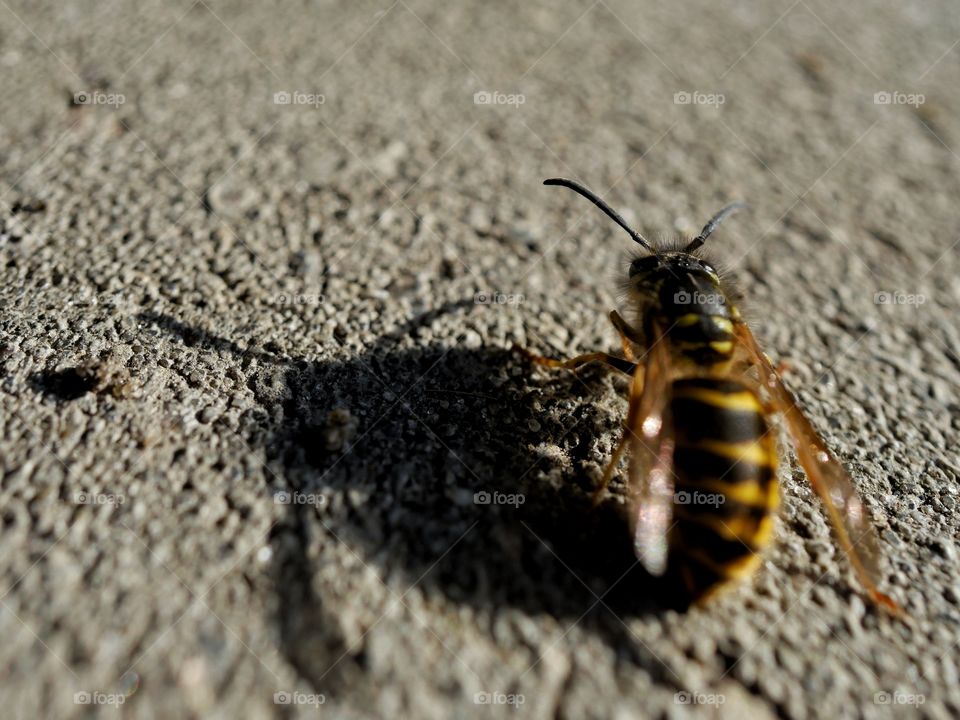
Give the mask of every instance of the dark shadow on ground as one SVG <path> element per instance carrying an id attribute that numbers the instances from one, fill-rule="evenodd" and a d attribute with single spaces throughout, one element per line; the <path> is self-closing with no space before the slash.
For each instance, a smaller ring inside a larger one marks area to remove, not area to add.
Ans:
<path id="1" fill-rule="evenodd" d="M 97 383 L 96 379 L 84 373 L 80 368 L 73 367 L 55 371 L 42 371 L 33 374 L 27 379 L 32 389 L 50 399 L 61 401 L 67 401 L 74 400 L 95 389 Z"/>
<path id="2" fill-rule="evenodd" d="M 290 503 L 271 537 L 278 625 L 284 654 L 317 691 L 333 693 L 364 669 L 363 641 L 351 648 L 328 610 L 323 588 L 317 586 L 317 543 L 344 541 L 366 563 L 390 578 L 402 571 L 407 587 L 415 582 L 424 594 L 439 593 L 454 602 L 495 609 L 512 606 L 532 615 L 545 613 L 599 633 L 625 659 L 660 675 L 659 664 L 637 645 L 619 619 L 656 611 L 672 603 L 636 563 L 620 503 L 610 499 L 594 510 L 590 500 L 596 469 L 589 461 L 597 437 L 615 438 L 621 420 L 592 401 L 626 385 L 601 368 L 587 368 L 576 378 L 571 373 L 536 370 L 515 354 L 502 349 L 429 346 L 400 350 L 396 344 L 453 306 L 421 317 L 352 359 L 316 363 L 283 358 L 261 349 L 245 350 L 227 340 L 161 315 L 141 315 L 141 320 L 161 328 L 188 345 L 258 358 L 246 378 L 261 408 L 244 423 L 245 441 L 264 451 L 276 491 L 304 494 L 355 492 L 365 499 L 317 509 L 309 504 Z M 525 497 L 520 505 L 475 503 L 475 493 Z"/>

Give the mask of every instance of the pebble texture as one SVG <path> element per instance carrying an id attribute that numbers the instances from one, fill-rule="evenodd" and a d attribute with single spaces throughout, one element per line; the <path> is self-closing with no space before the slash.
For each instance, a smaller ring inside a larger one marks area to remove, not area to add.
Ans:
<path id="1" fill-rule="evenodd" d="M 0 688 L 4 717 L 117 717 L 156 718 L 319 717 L 356 718 L 955 717 L 960 713 L 958 528 L 960 339 L 957 198 L 960 193 L 960 17 L 950 2 L 639 3 L 618 0 L 438 5 L 421 0 L 270 4 L 223 1 L 60 3 L 0 2 L 0 606 Z M 801 470 L 786 462 L 776 542 L 757 578 L 700 609 L 669 611 L 633 563 L 618 510 L 623 485 L 595 512 L 588 502 L 625 414 L 625 382 L 597 368 L 574 374 L 532 369 L 509 351 L 514 342 L 556 356 L 619 347 L 605 314 L 616 305 L 630 240 L 582 198 L 540 182 L 556 175 L 579 177 L 652 238 L 693 232 L 726 201 L 751 203 L 712 237 L 710 252 L 740 280 L 757 335 L 772 358 L 785 361 L 802 405 L 851 471 L 875 521 L 886 556 L 884 587 L 910 614 L 898 622 L 867 604 Z"/>

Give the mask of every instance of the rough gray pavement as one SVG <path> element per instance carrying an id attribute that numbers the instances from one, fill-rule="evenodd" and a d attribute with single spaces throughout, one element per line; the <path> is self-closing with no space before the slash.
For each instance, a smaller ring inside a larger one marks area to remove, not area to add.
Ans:
<path id="1" fill-rule="evenodd" d="M 947 3 L 780 1 L 766 4 L 567 2 L 431 4 L 420 0 L 271 4 L 215 1 L 65 3 L 0 1 L 0 390 L 0 693 L 3 717 L 117 717 L 151 718 L 322 717 L 350 718 L 955 717 L 960 713 L 958 548 L 958 196 L 960 192 L 960 15 Z M 598 191 L 649 236 L 691 233 L 726 201 L 745 199 L 752 209 L 728 220 L 709 243 L 742 284 L 757 334 L 771 356 L 787 362 L 800 402 L 850 469 L 876 523 L 885 555 L 883 585 L 910 615 L 901 623 L 866 602 L 802 472 L 788 462 L 775 544 L 757 578 L 698 610 L 670 611 L 633 566 L 618 512 L 622 483 L 596 512 L 588 503 L 625 411 L 624 382 L 596 368 L 575 375 L 534 370 L 509 351 L 513 342 L 556 355 L 619 347 L 605 314 L 615 305 L 630 239 L 580 197 L 539 183 L 555 175 L 574 176 Z"/>

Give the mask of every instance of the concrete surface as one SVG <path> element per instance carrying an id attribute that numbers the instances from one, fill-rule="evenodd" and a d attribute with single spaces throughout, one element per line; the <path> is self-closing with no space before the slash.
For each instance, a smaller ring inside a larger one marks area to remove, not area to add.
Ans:
<path id="1" fill-rule="evenodd" d="M 153 718 L 316 717 L 349 718 L 956 717 L 960 712 L 958 681 L 958 325 L 957 198 L 960 191 L 960 17 L 950 3 L 780 1 L 767 4 L 568 2 L 433 4 L 422 1 L 265 4 L 215 1 L 75 4 L 6 0 L 0 4 L 0 223 L 0 463 L 0 691 L 4 717 L 117 717 Z M 578 377 L 532 370 L 508 352 L 514 342 L 557 355 L 618 347 L 607 320 L 630 241 L 587 202 L 539 182 L 555 174 L 577 177 L 605 196 L 650 236 L 692 232 L 726 201 L 747 199 L 753 210 L 730 219 L 709 243 L 742 282 L 757 334 L 771 355 L 791 364 L 790 382 L 867 497 L 885 551 L 885 587 L 910 613 L 904 624 L 868 607 L 802 473 L 788 463 L 777 540 L 758 578 L 706 607 L 682 613 L 667 609 L 631 562 L 614 497 L 594 513 L 587 502 L 624 415 L 624 382 L 592 368 Z M 474 504 L 480 491 L 496 492 L 499 504 Z"/>

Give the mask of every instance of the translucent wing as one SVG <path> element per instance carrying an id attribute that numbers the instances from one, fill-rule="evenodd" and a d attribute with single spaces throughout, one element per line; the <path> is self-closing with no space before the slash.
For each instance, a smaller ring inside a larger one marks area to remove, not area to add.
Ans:
<path id="1" fill-rule="evenodd" d="M 849 559 L 859 579 L 875 602 L 898 614 L 903 612 L 894 601 L 877 589 L 881 576 L 879 568 L 881 556 L 878 539 L 865 507 L 849 475 L 799 408 L 793 395 L 784 385 L 778 374 L 760 349 L 752 333 L 744 323 L 738 323 L 737 330 L 740 351 L 749 366 L 756 369 L 760 383 L 774 404 L 776 410 L 782 413 L 800 462 L 810 482 L 822 501 L 826 512 L 835 530 L 841 547 Z"/>
<path id="2" fill-rule="evenodd" d="M 667 535 L 672 517 L 674 488 L 673 475 L 673 435 L 669 412 L 669 404 L 671 376 L 670 354 L 667 340 L 659 328 L 655 327 L 642 373 L 638 367 L 631 389 L 631 400 L 626 429 L 626 440 L 629 452 L 629 485 L 632 502 L 633 531 L 636 554 L 648 572 L 657 576 L 662 575 L 666 568 L 668 549 Z"/>

